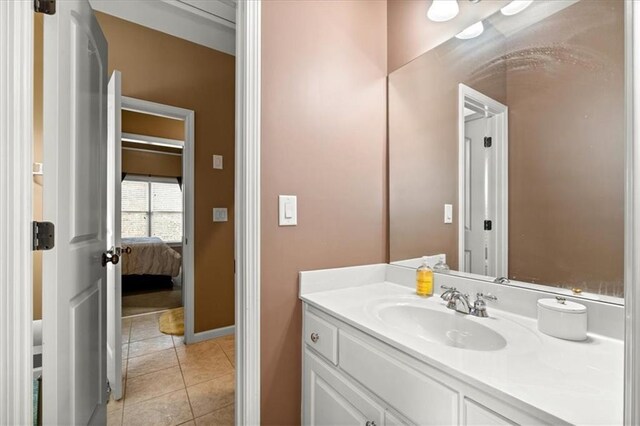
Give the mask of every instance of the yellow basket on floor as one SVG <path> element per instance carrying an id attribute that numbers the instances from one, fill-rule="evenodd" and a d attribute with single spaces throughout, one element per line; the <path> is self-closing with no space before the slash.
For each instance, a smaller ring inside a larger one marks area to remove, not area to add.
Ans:
<path id="1" fill-rule="evenodd" d="M 165 334 L 174 335 L 184 335 L 184 308 L 180 307 L 181 308 L 172 309 L 165 312 L 159 317 L 159 327 L 161 332 Z"/>

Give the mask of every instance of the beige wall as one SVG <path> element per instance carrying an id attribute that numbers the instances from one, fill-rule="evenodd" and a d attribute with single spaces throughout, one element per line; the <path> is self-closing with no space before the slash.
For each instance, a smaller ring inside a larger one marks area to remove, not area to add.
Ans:
<path id="1" fill-rule="evenodd" d="M 377 1 L 312 1 L 294 2 L 273 0 L 262 3 L 262 219 L 261 372 L 262 424 L 286 425 L 300 423 L 301 363 L 301 304 L 298 298 L 298 271 L 381 262 L 386 261 L 386 180 L 385 176 L 386 152 L 386 3 Z M 298 227 L 278 227 L 277 197 L 280 193 L 298 195 Z"/>
<path id="2" fill-rule="evenodd" d="M 624 165 L 622 0 L 582 1 L 506 39 L 489 26 L 481 38 L 464 41 L 453 40 L 427 53 L 392 74 L 389 81 L 390 193 L 390 260 L 406 259 L 428 253 L 445 252 L 452 267 L 457 269 L 457 217 L 451 225 L 442 224 L 443 203 L 457 204 L 457 83 L 462 82 L 506 104 L 509 108 L 509 221 L 509 276 L 514 279 L 549 284 L 562 284 L 614 295 L 622 294 Z"/>
<path id="3" fill-rule="evenodd" d="M 126 173 L 152 176 L 173 177 L 177 177 L 182 176 L 182 156 L 163 154 L 159 152 L 122 149 L 122 172 Z"/>
<path id="4" fill-rule="evenodd" d="M 618 296 L 623 296 L 624 237 L 624 2 L 620 0 L 601 0 L 597 2 L 582 1 L 552 16 L 539 25 L 532 26 L 508 38 L 508 52 L 525 52 L 532 46 L 546 45 L 555 47 L 547 58 L 540 58 L 545 72 L 540 72 L 540 66 L 527 67 L 517 60 L 509 61 L 507 73 L 509 124 L 509 276 L 514 279 L 545 284 L 561 283 L 566 287 L 580 287 L 594 292 Z"/>
<path id="5" fill-rule="evenodd" d="M 182 156 L 162 154 L 162 152 L 181 153 L 179 149 L 158 146 L 142 145 L 123 141 L 122 160 L 122 173 L 170 177 L 177 177 L 182 176 Z M 176 120 L 137 112 L 122 110 L 122 132 L 134 134 L 159 137 L 178 140 L 184 140 L 184 121 Z M 139 148 L 133 150 L 125 148 Z M 138 149 L 144 148 L 144 152 Z"/>
<path id="6" fill-rule="evenodd" d="M 438 23 L 430 21 L 426 16 L 432 0 L 389 0 L 387 4 L 388 22 L 388 72 L 392 72 L 436 46 L 446 41 L 467 27 L 492 14 L 511 0 L 487 0 L 474 4 L 466 0 L 458 1 L 460 12 L 456 18 L 447 22 Z"/>
<path id="7" fill-rule="evenodd" d="M 234 166 L 234 154 L 235 60 L 232 56 L 98 12 L 98 20 L 109 42 L 109 70 L 117 69 L 122 72 L 122 95 L 195 110 L 195 328 L 196 332 L 234 324 Z M 229 222 L 213 224 L 212 219 L 213 206 L 229 208 Z M 225 170 L 212 170 L 212 154 L 222 154 L 225 158 Z"/>
<path id="8" fill-rule="evenodd" d="M 178 120 L 126 110 L 122 110 L 122 132 L 136 134 L 160 137 L 169 139 L 184 140 L 184 121 Z"/>

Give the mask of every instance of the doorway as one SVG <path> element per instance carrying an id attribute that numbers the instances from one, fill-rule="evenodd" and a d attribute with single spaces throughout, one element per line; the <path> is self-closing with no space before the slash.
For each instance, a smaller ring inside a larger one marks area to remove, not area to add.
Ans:
<path id="1" fill-rule="evenodd" d="M 172 343 L 172 335 L 181 342 L 189 339 L 183 337 L 193 333 L 193 290 L 194 284 L 193 239 L 193 187 L 194 111 L 121 96 L 121 76 L 119 71 L 114 71 L 110 83 L 109 112 L 110 130 L 109 134 L 107 220 L 108 245 L 114 253 L 122 258 L 122 262 L 115 262 L 107 271 L 107 373 L 114 401 L 124 396 L 130 342 L 169 336 L 165 343 Z M 132 324 L 136 324 L 136 330 L 132 337 Z"/>
<path id="2" fill-rule="evenodd" d="M 122 140 L 121 158 L 120 209 L 122 260 L 122 318 L 182 308 L 183 304 L 182 278 L 187 264 L 183 264 L 184 220 L 191 213 L 185 210 L 183 196 L 183 175 L 184 121 L 123 109 L 121 114 Z"/>
<path id="3" fill-rule="evenodd" d="M 458 178 L 459 186 L 459 247 L 458 252 L 461 271 L 485 276 L 506 277 L 508 269 L 508 179 L 508 110 L 506 106 L 463 84 L 459 84 L 459 114 L 458 118 L 459 138 L 458 150 L 459 154 Z"/>
<path id="4" fill-rule="evenodd" d="M 11 377 L 3 384 L 3 394 L 12 396 L 0 412 L 0 417 L 10 424 L 31 423 L 33 394 L 30 381 L 32 362 L 30 358 L 32 320 L 31 227 L 23 218 L 30 217 L 31 207 L 30 203 L 32 148 L 23 142 L 31 137 L 32 100 L 33 93 L 31 56 L 33 40 L 33 4 L 9 2 L 3 5 L 2 23 L 11 30 L 1 42 L 10 70 L 1 81 L 17 89 L 7 93 L 7 104 L 14 107 L 3 110 L 2 118 L 3 126 L 13 137 L 6 140 L 7 156 L 3 156 L 6 187 L 12 190 L 20 188 L 19 192 L 1 192 L 2 202 L 13 207 L 3 221 L 13 251 L 5 252 L 2 263 L 15 279 L 4 302 L 3 318 L 12 326 L 3 336 L 1 347 Z M 259 133 L 254 132 L 259 122 L 260 4 L 238 3 L 238 93 L 231 92 L 231 98 L 237 98 L 237 160 L 228 163 L 238 165 L 237 212 L 230 212 L 229 217 L 238 217 L 237 280 L 237 299 L 238 353 L 236 421 L 241 424 L 259 422 L 259 304 L 259 172 Z M 69 336 L 65 333 L 61 336 L 65 341 L 57 341 L 56 327 L 68 319 L 64 315 L 46 324 L 50 352 L 61 362 L 62 370 L 52 363 L 45 370 L 49 376 L 47 383 L 52 392 L 42 399 L 49 402 L 48 419 L 54 422 L 87 414 L 99 421 L 102 407 L 91 415 L 84 402 L 103 402 L 106 389 L 102 368 L 83 368 L 75 357 L 84 346 L 76 345 L 71 351 L 64 345 Z M 71 74 L 67 69 L 68 52 L 60 53 L 57 48 L 67 49 L 71 43 L 53 43 L 69 37 L 67 19 L 70 8 L 80 8 L 75 17 L 89 23 L 80 30 L 94 29 L 95 20 L 86 6 L 87 2 L 59 2 L 55 16 L 45 18 L 50 21 L 48 58 L 58 66 L 46 74 L 49 78 L 47 86 L 55 87 Z M 69 157 L 68 152 L 60 152 L 59 144 L 69 143 L 70 138 L 64 135 L 71 120 L 57 120 L 56 116 L 68 113 L 68 87 L 58 91 L 59 99 L 44 110 L 50 114 L 46 125 L 60 125 L 60 130 L 50 134 L 51 153 L 60 153 L 61 161 Z M 63 164 L 53 163 L 45 168 L 45 181 L 63 195 L 71 188 L 48 179 L 70 171 Z M 61 262 L 54 286 L 43 285 L 57 291 L 74 283 L 67 264 Z M 91 70 L 103 70 L 107 63 L 106 58 L 96 56 L 101 49 L 79 49 L 78 54 L 90 54 Z M 94 163 L 105 164 L 106 153 L 101 151 L 78 165 L 95 172 Z M 91 393 L 85 392 L 77 385 L 91 371 Z M 94 322 L 84 322 L 77 316 L 71 318 L 78 327 L 92 332 Z M 100 263 L 101 254 L 108 249 L 105 242 L 99 250 L 91 248 L 91 259 Z M 64 261 L 66 254 L 57 245 L 52 253 L 45 254 Z M 76 302 L 97 302 L 93 293 L 82 295 Z M 75 381 L 67 387 L 67 366 L 73 369 Z M 101 309 L 87 310 L 88 314 L 107 315 L 103 305 Z M 77 144 L 77 154 L 87 155 L 87 148 Z M 74 217 L 76 226 L 94 225 Z M 175 6 L 168 4 L 153 5 L 156 10 Z M 74 190 L 83 191 L 88 181 L 84 181 Z M 87 248 L 86 238 L 82 241 L 78 237 L 74 241 Z M 87 109 L 80 112 L 94 114 L 100 109 Z M 13 291 L 17 282 L 24 283 L 20 290 Z M 198 339 L 208 337 L 201 332 L 196 334 Z M 93 281 L 102 287 L 105 279 Z M 106 86 L 107 76 L 105 72 L 101 77 Z M 99 80 L 90 80 L 86 84 L 95 84 Z M 104 2 L 116 6 L 121 2 Z M 100 398 L 92 398 L 96 391 Z M 81 31 L 75 36 L 85 36 Z"/>

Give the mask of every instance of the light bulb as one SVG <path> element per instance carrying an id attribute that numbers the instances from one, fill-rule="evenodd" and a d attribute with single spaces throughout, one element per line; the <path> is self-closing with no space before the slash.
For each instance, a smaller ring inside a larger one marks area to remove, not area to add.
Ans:
<path id="1" fill-rule="evenodd" d="M 506 16 L 511 16 L 516 14 L 522 11 L 528 7 L 534 0 L 514 0 L 506 6 L 501 9 L 501 13 Z"/>
<path id="2" fill-rule="evenodd" d="M 481 20 L 480 22 L 475 23 L 456 35 L 456 38 L 465 40 L 474 38 L 480 36 L 484 30 L 484 26 Z"/>
<path id="3" fill-rule="evenodd" d="M 430 20 L 436 22 L 443 22 L 448 21 L 456 17 L 459 12 L 459 8 L 457 0 L 433 0 L 432 4 L 428 10 L 427 15 Z"/>

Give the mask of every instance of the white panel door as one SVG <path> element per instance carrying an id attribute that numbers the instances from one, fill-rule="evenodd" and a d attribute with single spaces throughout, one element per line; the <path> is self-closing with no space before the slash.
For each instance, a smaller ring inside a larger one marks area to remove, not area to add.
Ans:
<path id="1" fill-rule="evenodd" d="M 106 420 L 106 269 L 101 262 L 106 248 L 107 124 L 107 43 L 87 0 L 67 0 L 57 2 L 57 14 L 44 17 L 44 177 L 44 218 L 56 226 L 55 248 L 43 254 L 43 420 L 45 424 L 71 425 L 82 424 L 104 424 Z"/>
<path id="2" fill-rule="evenodd" d="M 108 83 L 108 129 L 107 194 L 107 247 L 112 248 L 116 254 L 121 254 L 121 149 L 121 76 L 119 71 L 114 71 Z M 121 262 L 107 266 L 107 375 L 114 399 L 119 400 L 123 397 L 122 380 L 122 338 L 121 321 L 122 313 Z"/>
<path id="3" fill-rule="evenodd" d="M 465 123 L 465 207 L 464 221 L 465 219 L 464 262 L 463 272 L 494 276 L 496 267 L 495 249 L 495 229 L 489 230 L 484 229 L 485 220 L 491 220 L 495 226 L 495 166 L 496 168 L 495 147 L 485 147 L 484 137 L 493 137 L 494 129 L 494 118 L 487 118 L 481 117 Z"/>

